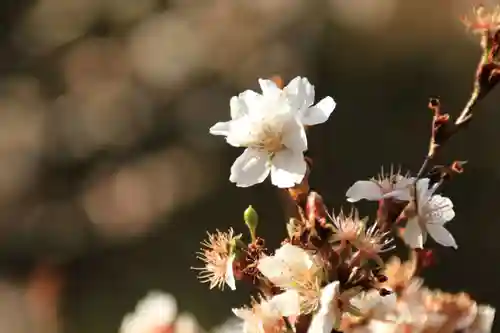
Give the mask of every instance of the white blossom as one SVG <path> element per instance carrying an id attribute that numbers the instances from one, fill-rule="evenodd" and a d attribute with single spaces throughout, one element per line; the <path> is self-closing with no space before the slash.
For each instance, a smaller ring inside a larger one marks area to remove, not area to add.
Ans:
<path id="1" fill-rule="evenodd" d="M 416 185 L 416 197 L 415 197 L 417 209 L 413 216 L 409 216 L 406 227 L 403 234 L 403 238 L 406 244 L 413 248 L 422 248 L 427 238 L 427 232 L 438 243 L 444 246 L 458 248 L 455 240 L 451 234 L 443 225 L 454 218 L 455 214 L 452 201 L 448 198 L 440 195 L 434 195 L 435 187 L 429 188 L 429 179 L 425 178 L 419 179 Z"/>
<path id="2" fill-rule="evenodd" d="M 287 328 L 286 324 L 283 317 L 299 316 L 300 312 L 300 300 L 297 292 L 290 290 L 275 296 L 268 300 L 261 300 L 261 302 L 253 304 L 252 308 L 245 308 L 233 309 L 234 314 L 243 320 L 243 333 L 285 333 Z"/>
<path id="3" fill-rule="evenodd" d="M 210 134 L 225 136 L 228 144 L 237 147 L 246 147 L 245 151 L 237 158 L 231 168 L 230 181 L 241 187 L 248 187 L 264 181 L 270 174 L 272 183 L 276 186 L 282 188 L 288 188 L 300 183 L 305 175 L 307 167 L 303 155 L 307 148 L 307 139 L 304 126 L 314 125 L 325 122 L 329 117 L 335 107 L 335 101 L 330 97 L 326 97 L 313 106 L 314 98 L 314 88 L 306 78 L 297 77 L 281 90 L 272 80 L 258 79 L 263 94 L 248 90 L 230 99 L 231 120 L 226 122 L 219 122 L 210 128 Z"/>
<path id="4" fill-rule="evenodd" d="M 121 324 L 120 333 L 154 333 L 173 325 L 174 322 L 177 315 L 177 304 L 175 299 L 172 295 L 157 291 L 154 291 L 149 293 L 146 297 L 137 304 L 134 312 L 125 316 Z"/>
<path id="5" fill-rule="evenodd" d="M 384 199 L 392 198 L 396 200 L 405 201 L 409 201 L 411 198 L 411 185 L 415 178 L 402 176 L 399 172 L 395 173 L 392 170 L 387 176 L 382 171 L 377 177 L 370 180 L 361 180 L 356 182 L 347 190 L 346 194 L 348 202 L 356 202 L 363 199 L 371 201 L 377 201 Z"/>
<path id="6" fill-rule="evenodd" d="M 299 247 L 286 243 L 277 250 L 276 249 L 275 255 L 261 258 L 258 263 L 257 267 L 261 273 L 273 283 L 282 288 L 293 288 L 298 280 L 300 280 L 307 276 L 316 274 L 320 269 L 312 255 Z"/>

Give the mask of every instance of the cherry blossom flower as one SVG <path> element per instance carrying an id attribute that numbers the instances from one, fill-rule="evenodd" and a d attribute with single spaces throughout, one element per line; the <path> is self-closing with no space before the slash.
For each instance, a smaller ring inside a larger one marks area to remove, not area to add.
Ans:
<path id="1" fill-rule="evenodd" d="M 371 201 L 377 201 L 390 198 L 401 201 L 409 201 L 411 198 L 410 188 L 414 178 L 402 175 L 400 172 L 393 172 L 391 167 L 391 171 L 386 175 L 383 170 L 377 177 L 370 180 L 361 180 L 356 182 L 347 190 L 346 194 L 348 202 L 356 202 L 363 199 Z"/>
<path id="2" fill-rule="evenodd" d="M 261 273 L 275 285 L 283 289 L 294 290 L 300 294 L 301 302 L 301 308 L 303 313 L 309 313 L 315 310 L 318 306 L 321 287 L 322 275 L 322 270 L 314 256 L 299 247 L 286 243 L 276 251 L 275 255 L 261 258 L 258 263 L 257 267 Z"/>
<path id="3" fill-rule="evenodd" d="M 223 290 L 225 285 L 228 285 L 232 290 L 236 290 L 235 282 L 235 278 L 233 270 L 233 264 L 236 257 L 235 246 L 235 242 L 239 236 L 234 236 L 234 231 L 230 228 L 228 232 L 221 232 L 217 230 L 214 234 L 208 234 L 208 240 L 206 240 L 201 243 L 204 248 L 201 252 L 198 253 L 198 258 L 205 263 L 205 266 L 201 268 L 193 268 L 200 271 L 199 277 L 201 282 L 210 284 L 210 289 L 217 287 Z"/>
<path id="4" fill-rule="evenodd" d="M 210 128 L 210 134 L 225 136 L 228 144 L 237 147 L 246 147 L 245 151 L 236 160 L 231 168 L 230 181 L 241 187 L 248 187 L 263 182 L 270 174 L 272 183 L 276 186 L 282 188 L 290 188 L 296 184 L 300 184 L 305 175 L 307 167 L 303 155 L 307 148 L 307 139 L 304 126 L 309 126 L 325 122 L 333 111 L 336 105 L 332 97 L 326 97 L 312 107 L 315 98 L 314 88 L 306 78 L 297 77 L 281 90 L 272 80 L 258 79 L 263 94 L 248 90 L 230 99 L 231 120 L 226 122 L 219 122 Z"/>
<path id="5" fill-rule="evenodd" d="M 260 303 L 254 302 L 252 308 L 245 308 L 233 309 L 234 314 L 243 320 L 243 333 L 285 333 L 287 330 L 287 326 L 283 317 L 299 316 L 300 312 L 300 302 L 298 293 L 294 291 L 290 290 L 275 296 L 268 300 L 262 299 Z"/>
<path id="6" fill-rule="evenodd" d="M 174 323 L 177 313 L 177 304 L 175 299 L 172 295 L 157 291 L 152 291 L 145 298 L 138 303 L 134 312 L 125 316 L 121 324 L 120 333 L 158 333 L 169 332 Z"/>
<path id="7" fill-rule="evenodd" d="M 443 225 L 453 219 L 455 215 L 452 202 L 449 198 L 439 195 L 434 195 L 435 187 L 429 188 L 429 178 L 418 179 L 416 186 L 416 203 L 414 202 L 412 206 L 417 206 L 417 209 L 410 209 L 407 213 L 408 219 L 406 227 L 403 233 L 403 238 L 406 244 L 413 248 L 422 248 L 427 238 L 427 232 L 438 243 L 444 246 L 456 248 L 458 247 L 455 240 L 451 234 Z"/>
<path id="8" fill-rule="evenodd" d="M 312 275 L 317 273 L 320 269 L 312 256 L 300 247 L 286 243 L 277 250 L 276 249 L 275 255 L 261 258 L 258 263 L 257 267 L 261 273 L 276 285 L 282 288 L 289 288 L 295 284 L 295 281 L 305 275 Z"/>

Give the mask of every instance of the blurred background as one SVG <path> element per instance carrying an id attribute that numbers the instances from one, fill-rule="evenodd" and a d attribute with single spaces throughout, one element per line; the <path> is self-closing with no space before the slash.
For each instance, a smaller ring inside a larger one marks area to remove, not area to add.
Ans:
<path id="1" fill-rule="evenodd" d="M 427 150 L 431 116 L 427 106 L 429 96 L 440 96 L 445 111 L 457 116 L 470 94 L 473 75 L 480 51 L 477 38 L 467 34 L 458 17 L 471 13 L 472 0 L 457 0 L 3 0 L 0 5 L 0 333 L 117 333 L 122 318 L 151 288 L 175 294 L 181 310 L 192 313 L 205 329 L 219 324 L 229 317 L 231 308 L 248 302 L 248 290 L 242 285 L 236 293 L 211 291 L 199 282 L 190 267 L 199 265 L 194 255 L 207 230 L 234 228 L 245 233 L 241 212 L 251 203 L 262 217 L 259 232 L 273 249 L 285 235 L 284 216 L 277 191 L 267 183 L 248 189 L 238 189 L 228 181 L 230 165 L 241 151 L 208 134 L 210 125 L 229 118 L 229 98 L 247 88 L 258 89 L 257 78 L 281 75 L 286 82 L 298 75 L 307 76 L 316 87 L 317 99 L 331 94 L 339 105 L 328 123 L 315 127 L 310 133 L 310 156 L 315 160 L 310 182 L 332 208 L 348 207 L 344 192 L 354 181 L 374 176 L 382 166 L 401 165 L 403 169 L 417 171 Z M 499 219 L 500 156 L 498 148 L 500 91 L 495 91 L 481 104 L 470 128 L 453 139 L 438 161 L 467 160 L 466 172 L 444 189 L 456 204 L 457 217 L 449 226 L 459 245 L 458 251 L 437 247 L 438 265 L 426 273 L 426 284 L 449 291 L 468 291 L 479 302 L 500 306 Z M 374 213 L 375 206 L 361 203 L 360 210 L 366 214 Z"/>

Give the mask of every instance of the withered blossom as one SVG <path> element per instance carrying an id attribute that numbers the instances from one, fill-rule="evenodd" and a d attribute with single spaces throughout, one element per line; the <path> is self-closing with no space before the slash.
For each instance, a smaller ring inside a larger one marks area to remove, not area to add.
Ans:
<path id="1" fill-rule="evenodd" d="M 204 263 L 204 267 L 194 268 L 192 269 L 199 270 L 199 278 L 202 283 L 207 283 L 210 285 L 210 289 L 217 288 L 223 290 L 225 285 L 228 285 L 232 291 L 236 289 L 233 266 L 237 253 L 236 242 L 240 236 L 235 236 L 232 228 L 225 232 L 221 232 L 218 230 L 213 234 L 207 233 L 208 239 L 202 242 L 203 249 L 198 254 L 197 258 Z"/>

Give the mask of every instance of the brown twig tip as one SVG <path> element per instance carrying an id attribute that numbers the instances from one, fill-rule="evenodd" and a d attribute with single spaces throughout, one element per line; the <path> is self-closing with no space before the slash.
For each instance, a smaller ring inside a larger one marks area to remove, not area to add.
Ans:
<path id="1" fill-rule="evenodd" d="M 454 124 L 450 120 L 449 114 L 445 113 L 446 114 L 441 113 L 441 104 L 438 98 L 431 98 L 428 106 L 434 113 L 432 123 L 431 137 L 428 155 L 431 159 L 434 155 L 437 149 L 441 146 L 454 134 L 455 128 Z"/>
<path id="2" fill-rule="evenodd" d="M 451 170 L 455 173 L 459 174 L 463 173 L 464 169 L 463 165 L 464 166 L 468 161 L 454 161 L 451 166 Z"/>
<path id="3" fill-rule="evenodd" d="M 443 183 L 453 178 L 455 175 L 463 173 L 464 169 L 464 165 L 468 162 L 466 161 L 455 161 L 449 165 L 436 165 L 427 173 L 426 177 L 430 179 L 431 183 Z"/>
<path id="4" fill-rule="evenodd" d="M 277 75 L 275 75 L 270 78 L 271 82 L 272 80 L 281 90 L 284 86 L 284 82 L 281 76 Z"/>

